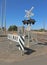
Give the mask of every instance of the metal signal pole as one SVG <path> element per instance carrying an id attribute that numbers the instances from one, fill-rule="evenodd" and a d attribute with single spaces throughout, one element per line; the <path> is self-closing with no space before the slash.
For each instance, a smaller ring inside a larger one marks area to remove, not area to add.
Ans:
<path id="1" fill-rule="evenodd" d="M 27 20 L 30 20 L 31 16 L 34 16 L 34 12 L 33 14 L 32 11 L 34 8 L 33 6 L 30 10 L 25 10 L 26 14 L 25 17 L 29 19 Z M 31 28 L 31 24 L 28 24 L 28 46 L 29 48 L 30 38 L 30 34 Z"/>

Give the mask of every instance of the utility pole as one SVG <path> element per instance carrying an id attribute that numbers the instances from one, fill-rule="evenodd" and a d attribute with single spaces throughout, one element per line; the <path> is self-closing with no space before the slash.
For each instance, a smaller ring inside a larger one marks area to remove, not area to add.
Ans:
<path id="1" fill-rule="evenodd" d="M 6 0 L 2 0 L 1 12 L 1 17 L 2 21 L 1 26 L 3 32 L 4 29 L 6 35 Z"/>
<path id="2" fill-rule="evenodd" d="M 4 23 L 5 33 L 6 35 L 6 0 L 5 0 L 5 4 L 4 5 L 5 9 L 4 16 Z"/>
<path id="3" fill-rule="evenodd" d="M 3 0 L 2 0 L 1 9 L 1 23 L 2 21 L 1 26 L 1 27 L 3 31 L 3 22 L 4 10 L 4 5 Z"/>
<path id="4" fill-rule="evenodd" d="M 43 28 L 45 32 L 45 21 L 43 21 Z"/>

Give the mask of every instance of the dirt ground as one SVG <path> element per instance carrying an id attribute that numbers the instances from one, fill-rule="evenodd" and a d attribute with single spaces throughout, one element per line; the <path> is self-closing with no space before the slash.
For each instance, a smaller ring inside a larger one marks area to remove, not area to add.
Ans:
<path id="1" fill-rule="evenodd" d="M 37 34 L 38 37 L 36 38 L 40 41 L 38 43 L 33 45 L 31 43 L 30 45 L 30 49 L 35 51 L 33 52 L 32 52 L 29 54 L 24 54 L 22 57 L 21 52 L 22 51 L 19 51 L 16 45 L 18 44 L 18 43 L 10 41 L 5 37 L 6 38 L 0 38 L 0 61 L 7 62 L 19 62 L 27 59 L 32 58 L 43 55 L 47 55 L 47 35 L 46 34 L 42 35 L 43 34 Z M 43 38 L 43 42 L 42 40 Z M 42 43 L 41 44 L 41 42 L 42 42 Z M 11 44 L 10 45 L 10 43 L 11 43 Z"/>

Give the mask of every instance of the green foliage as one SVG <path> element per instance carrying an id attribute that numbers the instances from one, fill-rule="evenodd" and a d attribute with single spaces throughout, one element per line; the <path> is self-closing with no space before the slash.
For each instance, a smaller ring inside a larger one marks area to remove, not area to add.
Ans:
<path id="1" fill-rule="evenodd" d="M 8 30 L 9 31 L 17 31 L 17 26 L 15 25 L 13 25 L 9 27 Z"/>
<path id="2" fill-rule="evenodd" d="M 0 27 L 0 29 L 1 29 L 1 28 Z"/>
<path id="3" fill-rule="evenodd" d="M 46 30 L 43 29 L 38 30 L 41 31 L 41 32 Z"/>

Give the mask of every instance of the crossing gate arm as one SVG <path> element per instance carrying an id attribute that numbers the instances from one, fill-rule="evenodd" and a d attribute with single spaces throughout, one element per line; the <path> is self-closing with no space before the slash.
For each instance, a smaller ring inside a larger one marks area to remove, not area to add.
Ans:
<path id="1" fill-rule="evenodd" d="M 18 42 L 19 46 L 18 45 L 18 49 L 22 51 L 21 53 L 23 53 L 27 51 L 28 50 L 25 46 L 25 38 L 26 37 L 17 35 L 9 34 L 8 35 L 8 39 L 12 41 Z"/>
<path id="2" fill-rule="evenodd" d="M 24 36 L 15 35 L 11 34 L 7 34 L 9 35 L 7 36 L 9 40 L 14 41 L 19 43 L 19 50 L 20 50 L 24 51 L 24 47 L 25 41 Z"/>
<path id="3" fill-rule="evenodd" d="M 19 42 L 18 40 L 19 36 L 18 35 L 8 34 L 7 38 L 12 41 Z"/>

